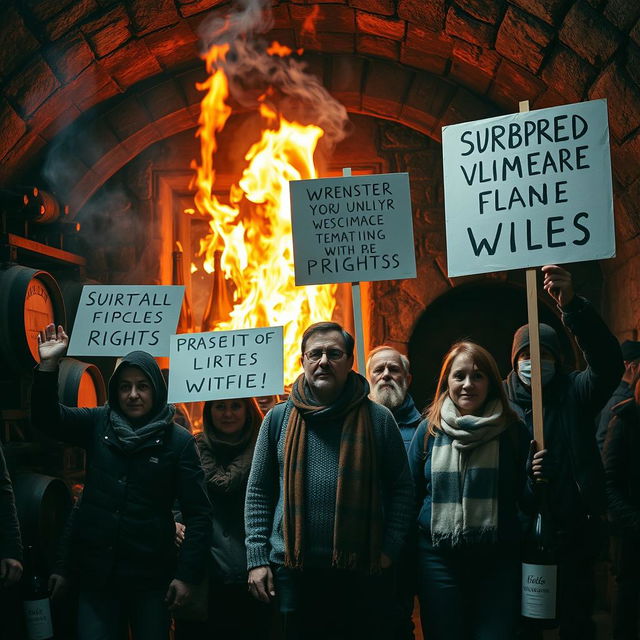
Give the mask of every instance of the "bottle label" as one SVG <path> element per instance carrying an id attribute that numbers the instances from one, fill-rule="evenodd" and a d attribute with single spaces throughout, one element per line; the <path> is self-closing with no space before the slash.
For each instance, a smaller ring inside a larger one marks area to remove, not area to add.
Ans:
<path id="1" fill-rule="evenodd" d="M 38 600 L 27 600 L 23 603 L 26 620 L 27 629 L 27 633 L 29 640 L 47 640 L 53 636 L 53 631 L 49 599 L 45 598 Z"/>
<path id="2" fill-rule="evenodd" d="M 529 564 L 522 562 L 522 591 L 521 614 L 525 617 L 535 619 L 555 619 L 556 613 L 557 565 L 549 565 Z"/>

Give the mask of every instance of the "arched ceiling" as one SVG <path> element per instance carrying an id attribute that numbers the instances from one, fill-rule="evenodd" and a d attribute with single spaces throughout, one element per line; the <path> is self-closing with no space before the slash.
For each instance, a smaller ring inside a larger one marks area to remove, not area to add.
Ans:
<path id="1" fill-rule="evenodd" d="M 640 134 L 640 3 L 618 0 L 349 0 L 332 2 L 273 2 L 274 26 L 268 37 L 304 51 L 312 71 L 320 76 L 331 93 L 353 111 L 395 120 L 438 139 L 441 125 L 517 110 L 518 100 L 529 99 L 533 108 L 604 97 L 608 98 L 616 203 L 625 213 L 623 227 L 632 236 L 640 227 Z M 198 25 L 212 12 L 223 15 L 231 5 L 215 0 L 17 0 L 3 4 L 0 32 L 0 73 L 2 78 L 0 104 L 0 181 L 6 184 L 25 178 L 66 130 L 73 132 L 56 151 L 68 162 L 60 184 L 78 207 L 110 176 L 149 144 L 196 124 L 200 96 L 193 85 L 203 72 L 198 56 Z"/>

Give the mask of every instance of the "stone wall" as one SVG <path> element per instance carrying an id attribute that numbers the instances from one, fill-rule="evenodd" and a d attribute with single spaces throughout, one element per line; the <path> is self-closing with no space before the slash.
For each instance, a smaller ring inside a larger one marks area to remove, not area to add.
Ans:
<path id="1" fill-rule="evenodd" d="M 403 148 L 391 131 L 382 136 L 381 149 L 394 169 L 405 165 L 412 175 L 416 219 L 422 227 L 416 240 L 421 272 L 418 281 L 379 286 L 382 300 L 395 285 L 400 299 L 411 310 L 398 329 L 389 325 L 392 309 L 374 318 L 384 339 L 403 343 L 417 311 L 453 284 L 446 278 L 440 194 L 434 177 L 440 170 L 437 145 L 443 125 L 516 110 L 519 99 L 530 99 L 532 109 L 606 96 L 609 107 L 619 257 L 602 264 L 605 291 L 604 310 L 620 338 L 635 334 L 640 211 L 640 3 L 621 0 L 338 0 L 331 3 L 282 0 L 273 4 L 274 24 L 268 36 L 296 48 L 305 47 L 304 58 L 329 91 L 351 111 L 389 120 L 424 134 L 426 143 L 411 141 Z M 227 13 L 230 3 L 213 0 L 54 0 L 15 2 L 3 4 L 0 37 L 5 45 L 0 53 L 0 127 L 0 181 L 6 183 L 40 182 L 52 158 L 63 166 L 50 186 L 76 212 L 115 175 L 154 143 L 195 127 L 200 97 L 193 84 L 204 74 L 198 56 L 198 31 L 205 17 Z M 126 202 L 120 214 L 123 237 L 127 237 Z M 108 266 L 118 279 L 117 262 Z"/>

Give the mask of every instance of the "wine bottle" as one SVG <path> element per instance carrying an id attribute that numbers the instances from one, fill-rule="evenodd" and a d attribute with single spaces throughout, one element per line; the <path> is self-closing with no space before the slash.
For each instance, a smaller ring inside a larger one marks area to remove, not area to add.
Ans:
<path id="1" fill-rule="evenodd" d="M 548 507 L 548 483 L 544 481 L 536 481 L 534 488 L 536 503 L 536 513 L 525 539 L 522 567 L 522 587 L 521 614 L 526 624 L 542 629 L 550 629 L 557 626 L 557 553 L 556 532 Z"/>
<path id="2" fill-rule="evenodd" d="M 25 571 L 22 578 L 23 594 L 23 608 L 28 640 L 50 640 L 54 638 L 52 619 L 47 582 L 40 572 L 40 566 L 36 552 L 33 546 L 29 545 L 26 549 L 25 558 Z"/>
<path id="3" fill-rule="evenodd" d="M 226 280 L 221 265 L 221 251 L 214 251 L 214 262 L 213 281 L 211 293 L 203 317 L 201 329 L 204 332 L 214 330 L 219 322 L 229 320 L 229 314 L 233 309 L 233 305 L 230 298 Z"/>
<path id="4" fill-rule="evenodd" d="M 188 333 L 192 327 L 192 312 L 186 287 L 181 307 L 176 333 Z M 184 285 L 183 258 L 183 251 L 179 248 L 172 253 L 173 261 L 173 269 L 172 280 L 174 285 Z"/>

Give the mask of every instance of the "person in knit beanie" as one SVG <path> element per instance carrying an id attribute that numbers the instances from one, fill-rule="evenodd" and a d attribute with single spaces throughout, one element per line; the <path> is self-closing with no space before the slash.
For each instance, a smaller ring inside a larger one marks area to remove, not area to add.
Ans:
<path id="1" fill-rule="evenodd" d="M 413 512 L 413 492 L 404 443 L 390 410 L 370 400 L 368 380 L 352 370 L 354 340 L 338 323 L 324 322 L 309 326 L 302 337 L 301 362 L 304 371 L 293 384 L 288 400 L 268 411 L 259 432 L 247 488 L 245 520 L 249 591 L 264 603 L 278 595 L 284 635 L 286 639 L 323 640 L 388 639 L 389 609 L 393 601 L 390 567 L 396 562 L 408 532 Z"/>
<path id="2" fill-rule="evenodd" d="M 590 303 L 574 293 L 571 274 L 559 265 L 543 266 L 544 289 L 557 304 L 564 325 L 574 337 L 588 367 L 582 371 L 567 371 L 556 331 L 548 325 L 540 324 L 542 401 L 544 421 L 545 474 L 550 484 L 550 511 L 556 526 L 560 557 L 558 592 L 560 636 L 564 640 L 595 640 L 595 626 L 591 618 L 594 600 L 594 563 L 605 542 L 604 523 L 606 504 L 603 467 L 595 438 L 595 417 L 611 395 L 624 372 L 619 344 Z M 512 369 L 505 383 L 509 401 L 533 434 L 531 387 L 531 362 L 528 325 L 515 332 L 512 350 Z M 522 638 L 541 638 L 540 632 L 527 630 Z"/>

